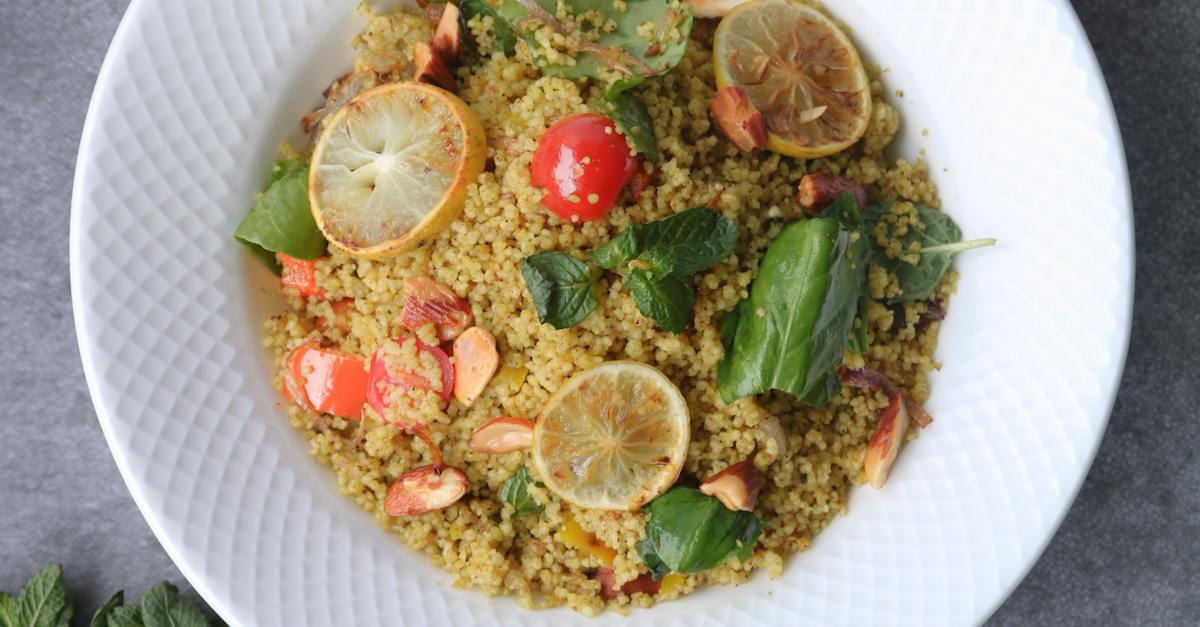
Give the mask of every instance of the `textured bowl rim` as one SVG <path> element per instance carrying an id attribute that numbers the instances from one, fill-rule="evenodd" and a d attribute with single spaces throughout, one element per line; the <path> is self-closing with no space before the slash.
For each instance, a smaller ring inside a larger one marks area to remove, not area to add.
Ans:
<path id="1" fill-rule="evenodd" d="M 113 433 L 113 411 L 101 400 L 99 374 L 88 341 L 89 329 L 82 290 L 81 247 L 81 221 L 86 195 L 83 189 L 85 155 L 91 152 L 98 122 L 97 112 L 101 96 L 108 87 L 115 60 L 125 53 L 132 26 L 138 16 L 154 4 L 148 0 L 131 0 L 114 34 L 97 75 L 82 129 L 73 182 L 69 234 L 69 271 L 74 325 L 86 382 L 98 420 L 121 477 L 152 532 L 173 562 L 199 595 L 225 620 L 236 615 L 227 599 L 215 593 L 209 580 L 185 558 L 176 538 L 165 530 L 160 512 L 149 505 L 142 483 L 133 477 L 126 450 L 118 444 Z M 1098 126 L 1112 139 L 1115 160 L 1114 201 L 1123 211 L 1125 236 L 1129 244 L 1125 284 L 1121 286 L 1126 302 L 1117 322 L 1122 337 L 1103 418 L 1098 425 L 1087 454 L 1082 457 L 1073 483 L 1054 515 L 1054 520 L 1025 564 L 989 605 L 983 604 L 974 622 L 980 625 L 996 612 L 1033 568 L 1057 533 L 1083 485 L 1107 430 L 1127 361 L 1133 320 L 1136 244 L 1134 236 L 1133 203 L 1126 153 L 1115 108 L 1096 54 L 1077 14 L 1068 0 L 1044 0 L 1054 5 L 1069 19 L 1068 34 L 1079 44 L 1086 63 L 1087 81 L 1086 88 L 1099 108 Z"/>

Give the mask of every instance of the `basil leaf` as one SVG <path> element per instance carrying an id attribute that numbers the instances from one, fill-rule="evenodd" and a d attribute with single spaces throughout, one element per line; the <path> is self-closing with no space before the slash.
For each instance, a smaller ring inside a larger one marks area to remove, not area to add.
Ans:
<path id="1" fill-rule="evenodd" d="M 609 269 L 617 269 L 622 267 L 629 261 L 638 255 L 639 250 L 636 237 L 637 225 L 630 225 L 629 227 L 603 245 L 589 253 L 589 257 L 593 263 L 602 268 Z"/>
<path id="2" fill-rule="evenodd" d="M 474 16 L 491 17 L 494 37 L 494 48 L 501 51 L 510 58 L 514 55 L 517 38 L 510 24 L 502 18 L 484 0 L 462 0 L 464 15 L 468 20 Z"/>
<path id="3" fill-rule="evenodd" d="M 535 61 L 545 62 L 545 55 L 540 53 L 541 42 L 533 34 L 540 28 L 548 28 L 561 35 L 575 32 L 574 17 L 593 11 L 612 20 L 613 29 L 601 29 L 601 24 L 585 23 L 584 28 L 599 32 L 594 43 L 567 52 L 576 62 L 572 65 L 545 64 L 543 68 L 546 74 L 574 79 L 587 77 L 600 78 L 611 71 L 628 78 L 648 77 L 665 73 L 678 64 L 685 51 L 692 24 L 692 9 L 685 3 L 676 5 L 672 0 L 627 0 L 624 11 L 615 11 L 612 0 L 563 0 L 571 19 L 561 21 L 555 17 L 557 0 L 503 0 L 496 10 L 531 47 L 535 54 Z M 653 28 L 642 30 L 641 26 L 647 23 L 653 24 Z"/>
<path id="4" fill-rule="evenodd" d="M 718 367 L 718 384 L 725 403 L 773 389 L 784 391 L 813 406 L 822 406 L 841 388 L 832 370 L 840 364 L 865 285 L 870 249 L 864 232 L 848 228 L 858 224 L 856 206 L 844 203 L 845 195 L 830 216 L 799 221 L 786 226 L 769 246 L 751 287 L 749 298 L 740 305 L 731 343 Z"/>
<path id="5" fill-rule="evenodd" d="M 74 610 L 66 591 L 61 565 L 55 564 L 45 568 L 34 576 L 24 587 L 17 598 L 13 624 L 19 627 L 67 627 Z"/>
<path id="6" fill-rule="evenodd" d="M 541 513 L 544 509 L 544 505 L 540 503 L 529 494 L 528 489 L 529 484 L 536 482 L 526 467 L 523 466 L 506 481 L 500 493 L 500 500 L 512 506 L 515 510 L 514 518 Z"/>
<path id="7" fill-rule="evenodd" d="M 121 606 L 113 608 L 107 619 L 107 627 L 145 627 L 142 618 L 141 607 L 134 605 L 129 606 Z"/>
<path id="8" fill-rule="evenodd" d="M 92 627 L 109 627 L 109 618 L 114 609 L 123 605 L 124 601 L 123 591 L 119 591 L 111 597 L 94 613 L 89 625 Z"/>
<path id="9" fill-rule="evenodd" d="M 693 288 L 681 279 L 674 276 L 655 278 L 646 270 L 636 270 L 629 273 L 625 280 L 625 284 L 633 296 L 638 310 L 645 316 L 656 322 L 662 329 L 674 333 L 682 333 L 691 320 L 696 297 Z"/>
<path id="10" fill-rule="evenodd" d="M 162 582 L 149 589 L 141 599 L 141 608 L 142 620 L 145 627 L 209 627 L 209 619 L 188 599 L 181 596 L 176 587 L 167 582 Z"/>
<path id="11" fill-rule="evenodd" d="M 694 207 L 664 219 L 647 223 L 638 227 L 636 234 L 639 251 L 661 248 L 670 251 L 677 259 L 672 275 L 682 278 L 714 266 L 732 253 L 737 241 L 737 227 L 731 220 L 706 207 Z"/>
<path id="12" fill-rule="evenodd" d="M 732 555 L 743 561 L 750 556 L 754 544 L 761 533 L 761 524 L 753 513 L 729 510 L 715 498 L 708 496 L 693 488 L 676 487 L 654 500 L 647 506 L 646 537 L 637 547 L 638 553 L 656 578 L 661 577 L 667 570 L 680 573 L 700 572 L 719 565 Z"/>
<path id="13" fill-rule="evenodd" d="M 617 81 L 606 90 L 605 98 L 612 118 L 621 132 L 637 152 L 645 156 L 653 163 L 659 163 L 661 159 L 656 138 L 652 119 L 643 101 L 635 96 L 624 92 L 627 82 Z"/>
<path id="14" fill-rule="evenodd" d="M 596 278 L 584 263 L 564 253 L 538 253 L 523 260 L 521 266 L 522 275 L 535 304 L 540 320 L 560 330 L 577 324 L 590 315 L 598 303 L 593 287 Z"/>
<path id="15" fill-rule="evenodd" d="M 327 242 L 317 227 L 310 209 L 308 194 L 308 166 L 302 162 L 295 160 L 279 160 L 269 178 L 266 190 L 254 203 L 250 211 L 234 233 L 235 238 L 253 249 L 257 249 L 256 254 L 265 260 L 264 255 L 281 252 L 293 257 L 309 260 L 317 258 L 325 254 Z"/>
<path id="16" fill-rule="evenodd" d="M 915 263 L 902 259 L 890 259 L 880 250 L 876 250 L 873 261 L 896 276 L 901 289 L 900 294 L 887 300 L 889 304 L 908 301 L 922 301 L 928 299 L 951 266 L 953 255 L 966 250 L 995 244 L 995 239 L 982 239 L 963 242 L 961 229 L 946 213 L 921 205 L 915 205 L 917 216 L 924 228 L 918 229 L 909 224 L 902 234 L 896 235 L 896 217 L 891 215 L 894 203 L 885 203 L 868 207 L 865 212 L 865 219 L 872 244 L 882 223 L 885 236 L 890 239 L 899 239 L 902 251 L 908 251 L 914 243 L 920 246 L 921 252 Z"/>
<path id="17" fill-rule="evenodd" d="M 0 591 L 0 627 L 17 627 L 16 621 L 18 604 L 17 599 L 7 592 Z"/>

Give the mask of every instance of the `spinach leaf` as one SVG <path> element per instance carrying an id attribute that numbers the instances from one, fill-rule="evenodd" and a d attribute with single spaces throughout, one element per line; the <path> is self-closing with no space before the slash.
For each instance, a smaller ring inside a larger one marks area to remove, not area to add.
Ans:
<path id="1" fill-rule="evenodd" d="M 966 250 L 994 245 L 997 241 L 989 238 L 963 242 L 961 229 L 946 213 L 921 205 L 916 205 L 917 217 L 925 228 L 919 229 L 909 225 L 902 234 L 896 235 L 896 220 L 890 217 L 894 203 L 885 203 L 867 207 L 864 216 L 872 243 L 882 223 L 885 237 L 899 239 L 902 250 L 907 251 L 914 243 L 920 246 L 921 252 L 915 263 L 901 259 L 890 259 L 880 250 L 876 249 L 873 262 L 896 275 L 901 289 L 900 295 L 888 299 L 889 304 L 908 301 L 922 301 L 928 299 L 950 267 L 953 255 Z"/>
<path id="2" fill-rule="evenodd" d="M 570 19 L 560 20 L 555 16 L 556 0 L 503 0 L 496 11 L 528 43 L 535 53 L 535 60 L 546 61 L 546 55 L 539 54 L 541 43 L 533 34 L 538 28 L 548 28 L 559 34 L 570 35 L 580 28 L 596 34 L 595 41 L 577 45 L 564 51 L 576 61 L 572 66 L 548 63 L 543 68 L 547 74 L 574 79 L 589 77 L 598 78 L 610 71 L 628 79 L 637 79 L 663 74 L 675 66 L 684 54 L 692 24 L 692 12 L 690 5 L 669 0 L 628 0 L 623 12 L 614 9 L 612 0 L 564 0 Z M 611 30 L 603 28 L 604 24 L 585 23 L 580 27 L 573 18 L 592 12 L 610 18 L 615 26 Z M 647 32 L 639 29 L 646 22 L 655 26 Z M 626 89 L 639 81 L 632 80 L 621 87 Z"/>
<path id="3" fill-rule="evenodd" d="M 500 493 L 500 500 L 514 507 L 515 511 L 514 518 L 541 513 L 544 509 L 544 505 L 540 503 L 529 494 L 528 486 L 532 484 L 542 485 L 535 481 L 526 467 L 522 466 L 505 482 Z"/>
<path id="4" fill-rule="evenodd" d="M 535 304 L 540 320 L 560 330 L 577 324 L 591 314 L 598 304 L 593 288 L 596 278 L 586 264 L 565 253 L 544 252 L 535 254 L 523 260 L 521 266 L 522 275 Z"/>
<path id="5" fill-rule="evenodd" d="M 625 280 L 625 284 L 633 296 L 638 310 L 645 316 L 656 322 L 662 329 L 674 333 L 683 333 L 691 319 L 696 297 L 693 288 L 681 279 L 671 275 L 656 278 L 647 270 L 636 270 L 629 273 Z"/>
<path id="6" fill-rule="evenodd" d="M 15 627 L 67 627 L 73 612 L 73 607 L 67 593 L 61 565 L 55 564 L 45 568 L 34 576 L 25 586 L 15 600 L 15 610 L 11 616 L 11 624 Z M 5 609 L 11 608 L 11 601 L 3 601 Z"/>
<path id="7" fill-rule="evenodd" d="M 656 580 L 670 571 L 681 573 L 699 572 L 719 565 L 732 555 L 744 561 L 750 556 L 754 544 L 761 533 L 762 525 L 752 512 L 729 510 L 715 498 L 708 496 L 693 488 L 676 487 L 647 505 L 646 538 L 635 547 Z"/>
<path id="8" fill-rule="evenodd" d="M 517 39 L 516 35 L 509 23 L 499 16 L 494 9 L 483 0 L 462 0 L 462 8 L 465 16 L 468 20 L 474 16 L 491 17 L 494 37 L 494 47 L 510 57 L 514 55 Z"/>
<path id="9" fill-rule="evenodd" d="M 141 599 L 141 615 L 145 627 L 209 627 L 209 619 L 192 602 L 179 594 L 176 587 L 166 582 L 160 582 L 146 592 Z"/>
<path id="10" fill-rule="evenodd" d="M 123 591 L 118 591 L 95 612 L 89 624 L 89 627 L 109 627 L 109 619 L 114 609 L 124 605 L 124 598 Z"/>
<path id="11" fill-rule="evenodd" d="M 234 233 L 235 238 L 248 246 L 277 272 L 279 267 L 271 262 L 274 258 L 273 253 L 281 252 L 300 259 L 315 259 L 325 254 L 327 242 L 317 227 L 310 209 L 308 194 L 308 166 L 299 160 L 280 160 L 276 164 L 269 178 L 266 190 L 254 203 L 250 211 Z"/>
<path id="12" fill-rule="evenodd" d="M 822 217 L 795 222 L 785 227 L 769 246 L 751 287 L 749 298 L 738 305 L 736 318 L 722 320 L 723 340 L 730 346 L 718 367 L 718 383 L 724 402 L 774 389 L 784 391 L 813 406 L 822 406 L 841 388 L 833 369 L 841 363 L 865 285 L 870 249 L 854 200 L 847 194 L 840 197 Z"/>
<path id="13" fill-rule="evenodd" d="M 643 101 L 617 87 L 623 83 L 619 80 L 607 89 L 605 96 L 611 116 L 619 129 L 636 151 L 645 156 L 653 163 L 659 163 L 661 159 L 654 130 L 652 119 Z"/>

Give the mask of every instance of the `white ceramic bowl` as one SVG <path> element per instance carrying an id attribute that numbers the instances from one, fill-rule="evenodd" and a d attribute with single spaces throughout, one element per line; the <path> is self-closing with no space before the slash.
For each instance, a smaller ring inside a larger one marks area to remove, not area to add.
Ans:
<path id="1" fill-rule="evenodd" d="M 351 58 L 349 38 L 362 26 L 350 0 L 133 0 L 104 62 L 83 134 L 75 184 L 70 246 L 74 310 L 85 372 L 103 430 L 127 485 L 157 537 L 193 585 L 228 622 L 241 625 L 593 624 L 567 610 L 527 613 L 514 603 L 448 587 L 448 577 L 396 541 L 336 491 L 332 475 L 313 461 L 278 409 L 259 333 L 269 281 L 230 236 L 269 169 L 276 148 Z M 745 587 L 712 589 L 613 621 L 631 624 L 963 625 L 982 621 L 1018 582 L 1052 535 L 1082 481 L 1103 432 L 1123 363 L 1130 321 L 1133 259 L 1130 199 L 1122 148 L 1102 76 L 1069 4 L 1056 0 L 828 0 L 869 58 L 884 66 L 905 126 L 896 155 L 912 158 L 923 147 L 948 210 L 969 237 L 998 236 L 1000 246 L 960 257 L 961 287 L 943 327 L 930 409 L 937 421 L 904 452 L 886 490 L 856 489 L 847 515 L 821 534 L 809 552 L 791 558 L 778 582 L 759 574 Z"/>

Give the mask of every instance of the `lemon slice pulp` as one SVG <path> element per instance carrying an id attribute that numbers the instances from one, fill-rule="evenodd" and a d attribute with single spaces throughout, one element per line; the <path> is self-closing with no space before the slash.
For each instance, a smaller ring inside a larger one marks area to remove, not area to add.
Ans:
<path id="1" fill-rule="evenodd" d="M 814 7 L 796 0 L 754 0 L 738 6 L 722 19 L 714 38 L 714 64 L 717 87 L 740 86 L 758 110 L 763 113 L 769 131 L 767 149 L 787 155 L 802 158 L 817 158 L 841 151 L 860 139 L 867 130 L 872 104 L 868 77 L 856 48 L 839 26 Z"/>
<path id="2" fill-rule="evenodd" d="M 451 93 L 429 85 L 414 83 L 393 83 L 371 89 L 355 97 L 329 119 L 315 147 L 310 170 L 309 189 L 310 202 L 317 225 L 332 244 L 352 254 L 370 258 L 390 256 L 408 250 L 439 232 L 460 215 L 469 185 L 482 172 L 486 158 L 486 139 L 480 122 L 467 105 Z"/>
<path id="3" fill-rule="evenodd" d="M 641 363 L 617 361 L 608 362 L 575 376 L 554 395 L 543 410 L 535 426 L 532 451 L 533 461 L 547 488 L 565 500 L 582 507 L 616 510 L 636 510 L 663 492 L 676 481 L 686 456 L 690 435 L 688 407 L 678 388 L 657 369 Z"/>

